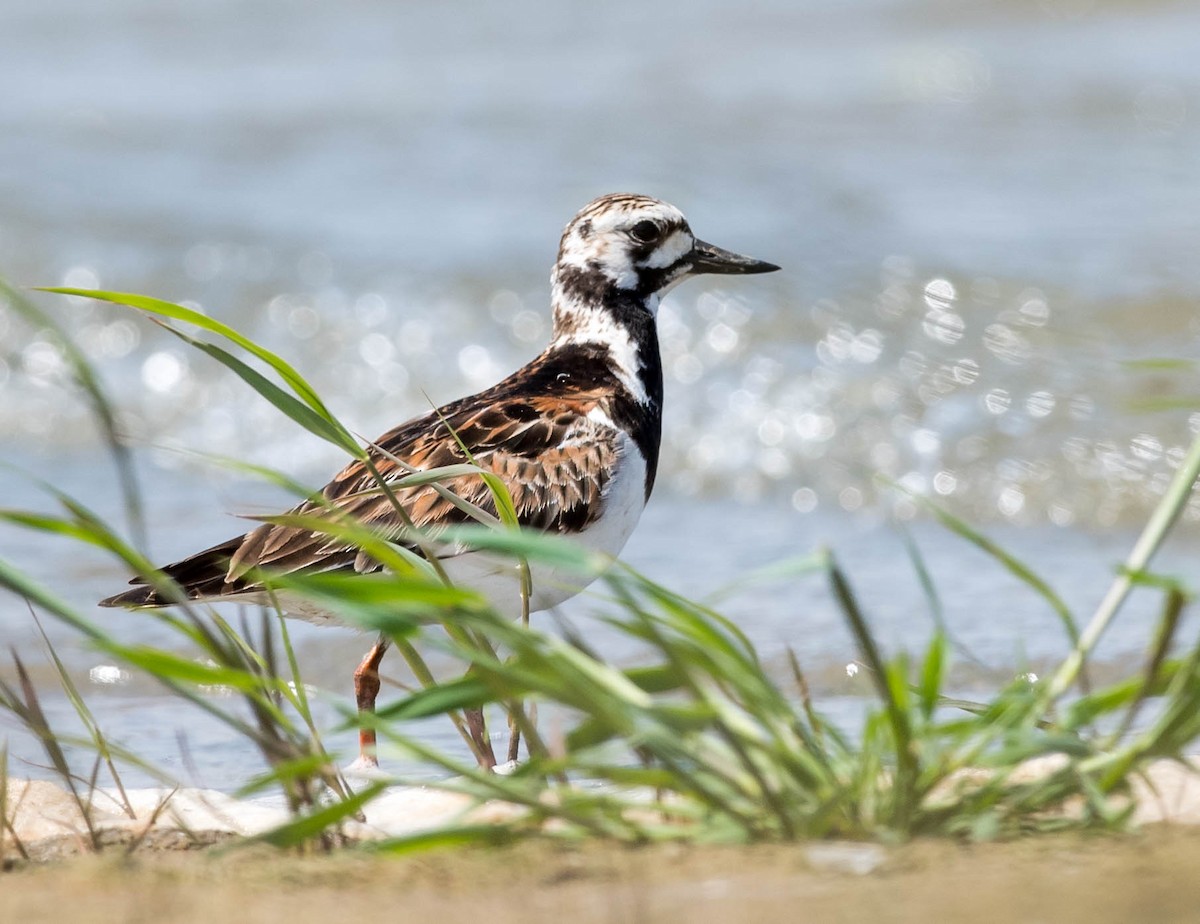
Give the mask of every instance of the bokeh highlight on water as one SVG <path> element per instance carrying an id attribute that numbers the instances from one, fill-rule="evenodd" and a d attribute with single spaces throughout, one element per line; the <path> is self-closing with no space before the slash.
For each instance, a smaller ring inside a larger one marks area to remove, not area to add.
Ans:
<path id="1" fill-rule="evenodd" d="M 1138 404 L 1196 393 L 1196 366 L 1131 370 L 1125 362 L 1150 358 L 1195 360 L 1200 288 L 1200 63 L 1193 51 L 1200 13 L 1190 5 L 1052 0 L 965 5 L 928 0 L 691 5 L 687 17 L 639 4 L 330 5 L 272 0 L 163 6 L 146 0 L 49 0 L 0 12 L 0 272 L 16 284 L 62 284 L 146 292 L 203 308 L 292 359 L 354 431 L 368 437 L 430 405 L 487 385 L 539 351 L 548 334 L 547 277 L 561 225 L 594 194 L 628 188 L 675 201 L 705 239 L 782 264 L 784 273 L 735 285 L 693 281 L 668 297 L 659 316 L 668 392 L 659 492 L 628 556 L 667 584 L 702 591 L 757 564 L 826 541 L 846 545 L 885 633 L 899 643 L 924 636 L 919 588 L 883 519 L 913 519 L 918 509 L 878 476 L 931 496 L 1054 569 L 1064 595 L 1082 607 L 1094 602 L 1131 529 L 1155 503 L 1200 424 L 1200 409 L 1139 412 Z M 317 483 L 340 462 L 222 370 L 129 312 L 80 300 L 40 297 L 105 376 L 149 483 L 154 552 L 169 557 L 230 533 L 225 511 L 268 508 L 280 498 L 205 465 L 196 451 L 270 464 Z M 54 342 L 0 304 L 0 429 L 9 459 L 117 517 L 116 482 Z M 918 523 L 961 629 L 1001 665 L 1051 655 L 1062 638 L 1032 598 L 1019 615 L 996 595 L 1016 588 Z M 738 613 L 765 646 L 791 643 L 836 674 L 852 652 L 820 593 L 783 603 L 775 591 L 748 596 Z M 86 603 L 122 578 L 98 563 L 57 558 L 54 548 L 5 530 L 0 549 Z M 303 635 L 321 682 L 337 687 L 360 642 Z M 4 505 L 46 504 L 20 475 L 0 476 Z M 33 638 L 25 611 L 5 604 L 0 627 L 17 642 Z M 715 554 L 702 537 L 737 536 Z M 1114 647 L 1115 657 L 1136 647 L 1136 633 Z"/>

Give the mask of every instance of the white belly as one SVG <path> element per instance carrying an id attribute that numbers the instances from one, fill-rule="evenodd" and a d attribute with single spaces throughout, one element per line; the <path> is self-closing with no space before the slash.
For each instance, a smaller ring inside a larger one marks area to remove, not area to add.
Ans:
<path id="1" fill-rule="evenodd" d="M 616 469 L 602 492 L 602 513 L 588 528 L 563 541 L 576 543 L 587 550 L 612 558 L 618 555 L 635 528 L 645 504 L 646 463 L 635 443 L 627 436 L 622 435 L 619 442 Z M 454 584 L 475 590 L 484 595 L 499 613 L 510 618 L 518 618 L 522 611 L 519 564 L 509 559 L 482 552 L 470 552 L 440 561 Z M 585 575 L 534 563 L 531 567 L 532 590 L 529 611 L 536 612 L 554 607 L 582 591 L 597 575 Z M 338 616 L 285 592 L 279 595 L 279 602 L 286 615 L 321 625 L 347 625 Z M 249 594 L 239 598 L 244 602 L 260 595 Z"/>
<path id="2" fill-rule="evenodd" d="M 636 446 L 629 437 L 622 435 L 619 443 L 616 470 L 603 491 L 601 516 L 586 529 L 564 541 L 574 543 L 589 551 L 615 559 L 634 530 L 645 505 L 646 463 Z M 499 613 L 513 619 L 522 613 L 519 565 L 511 560 L 479 552 L 471 552 L 442 562 L 452 582 L 481 592 Z M 584 575 L 535 563 L 531 565 L 532 593 L 530 599 L 530 613 L 554 607 L 582 591 L 597 575 Z"/>

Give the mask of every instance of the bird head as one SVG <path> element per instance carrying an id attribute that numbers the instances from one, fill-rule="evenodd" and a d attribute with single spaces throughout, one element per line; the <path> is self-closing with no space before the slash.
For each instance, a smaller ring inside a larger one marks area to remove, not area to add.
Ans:
<path id="1" fill-rule="evenodd" d="M 778 266 L 717 247 L 695 238 L 683 214 L 673 205 L 650 197 L 633 194 L 609 194 L 593 200 L 576 215 L 563 232 L 554 276 L 556 284 L 592 301 L 604 299 L 605 294 L 630 295 L 644 299 L 661 296 L 687 277 L 702 274 L 751 274 L 778 271 Z"/>

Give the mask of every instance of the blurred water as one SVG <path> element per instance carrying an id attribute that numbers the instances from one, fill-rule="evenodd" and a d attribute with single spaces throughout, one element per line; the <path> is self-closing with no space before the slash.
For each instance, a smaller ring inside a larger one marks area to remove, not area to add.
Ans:
<path id="1" fill-rule="evenodd" d="M 561 226 L 593 195 L 626 188 L 675 201 L 704 238 L 784 265 L 772 278 L 686 284 L 662 306 L 661 331 L 667 374 L 666 435 L 658 493 L 626 557 L 669 585 L 698 593 L 761 563 L 829 541 L 845 553 L 886 638 L 915 645 L 928 631 L 920 589 L 885 515 L 912 518 L 912 504 L 878 492 L 877 473 L 934 496 L 1046 570 L 1073 605 L 1086 612 L 1200 426 L 1196 407 L 1147 414 L 1137 402 L 1197 393 L 1197 368 L 1131 372 L 1124 361 L 1158 356 L 1195 360 L 1200 286 L 1200 61 L 1193 52 L 1200 11 L 1188 3 L 883 0 L 689 4 L 688 14 L 642 4 L 342 4 L 48 0 L 0 7 L 0 275 L 22 284 L 98 285 L 193 302 L 292 358 L 354 431 L 370 436 L 429 405 L 486 385 L 539 351 L 548 333 L 546 280 Z M 80 342 L 117 398 L 149 486 L 154 553 L 170 558 L 238 530 L 225 513 L 269 507 L 278 497 L 205 468 L 183 449 L 249 458 L 318 482 L 341 461 L 216 367 L 127 311 L 39 296 Z M 52 343 L 0 303 L 0 432 L 5 458 L 118 517 L 116 486 L 88 415 Z M 998 570 L 924 523 L 916 527 L 959 633 L 989 663 L 1011 670 L 1061 651 L 1054 620 Z M 851 649 L 822 593 L 799 599 L 793 588 L 749 593 L 732 607 L 769 654 L 793 643 L 835 694 Z M 0 550 L 83 605 L 122 582 L 116 568 L 5 527 Z M 340 691 L 363 641 L 330 632 L 300 639 L 317 684 Z M 29 613 L 12 600 L 0 607 L 3 639 L 30 646 Z M 20 476 L 0 475 L 0 504 L 45 504 Z M 1110 659 L 1130 658 L 1143 637 L 1133 618 L 1111 638 Z M 1172 562 L 1188 573 L 1194 549 L 1185 535 Z M 68 648 L 71 667 L 86 673 L 96 657 Z"/>

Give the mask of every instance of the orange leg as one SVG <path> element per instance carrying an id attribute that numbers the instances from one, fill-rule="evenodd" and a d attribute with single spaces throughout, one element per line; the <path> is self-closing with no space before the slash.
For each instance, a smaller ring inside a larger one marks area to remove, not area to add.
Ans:
<path id="1" fill-rule="evenodd" d="M 381 685 L 379 674 L 379 666 L 391 642 L 382 634 L 359 665 L 354 674 L 354 690 L 359 714 L 374 712 L 376 701 Z M 482 708 L 464 709 L 464 715 L 468 732 L 475 746 L 480 766 L 484 769 L 492 769 L 497 763 L 487 730 Z M 376 731 L 372 728 L 364 727 L 359 730 L 360 753 L 358 764 L 365 767 L 378 767 Z"/>
<path id="2" fill-rule="evenodd" d="M 357 707 L 360 714 L 374 712 L 376 700 L 380 687 L 379 666 L 389 646 L 389 640 L 382 634 L 354 672 L 354 688 Z M 378 767 L 378 760 L 376 750 L 376 734 L 374 728 L 362 727 L 359 732 L 360 751 L 359 764 L 370 767 Z"/>

